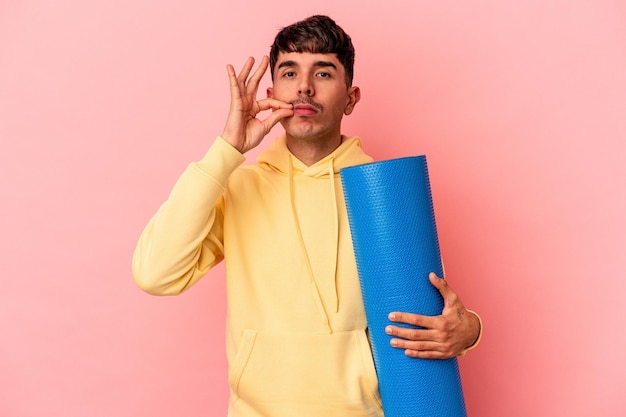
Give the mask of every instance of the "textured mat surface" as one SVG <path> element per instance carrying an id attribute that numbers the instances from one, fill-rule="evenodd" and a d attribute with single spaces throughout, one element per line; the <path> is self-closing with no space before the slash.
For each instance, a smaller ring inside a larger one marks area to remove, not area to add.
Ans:
<path id="1" fill-rule="evenodd" d="M 392 348 L 389 343 L 391 337 L 383 331 L 390 322 L 387 317 L 392 310 L 430 315 L 439 315 L 444 307 L 442 297 L 428 280 L 429 273 L 434 272 L 442 278 L 443 274 L 427 166 L 426 156 L 415 156 L 344 168 L 340 172 L 371 340 L 385 417 L 464 417 L 466 413 L 457 359 L 437 360 L 408 358 L 402 349 Z"/>

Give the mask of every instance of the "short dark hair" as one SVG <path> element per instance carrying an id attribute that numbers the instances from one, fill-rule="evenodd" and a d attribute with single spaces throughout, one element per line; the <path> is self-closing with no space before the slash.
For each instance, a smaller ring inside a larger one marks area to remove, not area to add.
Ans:
<path id="1" fill-rule="evenodd" d="M 270 50 L 270 61 L 272 80 L 274 76 L 274 68 L 277 62 L 279 53 L 301 52 L 316 53 L 334 53 L 345 70 L 346 83 L 348 87 L 352 86 L 355 51 L 350 36 L 328 16 L 315 15 L 283 28 L 276 36 Z"/>

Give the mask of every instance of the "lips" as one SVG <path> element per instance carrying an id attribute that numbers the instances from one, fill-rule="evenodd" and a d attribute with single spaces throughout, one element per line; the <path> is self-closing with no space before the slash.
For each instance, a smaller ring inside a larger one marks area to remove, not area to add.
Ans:
<path id="1" fill-rule="evenodd" d="M 295 115 L 304 116 L 311 116 L 317 114 L 319 110 L 312 106 L 307 104 L 299 104 L 294 106 L 294 113 Z"/>

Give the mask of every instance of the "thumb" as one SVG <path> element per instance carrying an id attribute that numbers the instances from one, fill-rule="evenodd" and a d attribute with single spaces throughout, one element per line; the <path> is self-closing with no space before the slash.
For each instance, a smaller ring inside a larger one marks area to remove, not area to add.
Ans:
<path id="1" fill-rule="evenodd" d="M 452 291 L 448 285 L 445 279 L 439 277 L 433 272 L 432 271 L 429 275 L 429 279 L 431 283 L 440 293 L 444 298 L 445 299 Z"/>
<path id="2" fill-rule="evenodd" d="M 459 302 L 458 296 L 449 285 L 445 279 L 439 278 L 436 274 L 431 272 L 429 275 L 430 282 L 440 293 L 443 298 L 444 304 L 444 310 Z"/>
<path id="3" fill-rule="evenodd" d="M 262 122 L 265 128 L 266 134 L 271 130 L 273 126 L 277 124 L 280 120 L 293 115 L 293 109 L 279 109 L 274 111 L 265 119 Z"/>

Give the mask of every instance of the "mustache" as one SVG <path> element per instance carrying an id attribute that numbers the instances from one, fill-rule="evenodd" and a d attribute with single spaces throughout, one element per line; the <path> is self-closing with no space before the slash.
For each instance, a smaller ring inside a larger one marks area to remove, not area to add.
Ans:
<path id="1" fill-rule="evenodd" d="M 315 102 L 309 98 L 301 98 L 288 102 L 291 104 L 295 107 L 297 105 L 304 104 L 312 106 L 321 111 L 324 107 L 320 104 Z"/>

